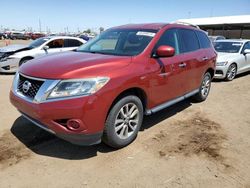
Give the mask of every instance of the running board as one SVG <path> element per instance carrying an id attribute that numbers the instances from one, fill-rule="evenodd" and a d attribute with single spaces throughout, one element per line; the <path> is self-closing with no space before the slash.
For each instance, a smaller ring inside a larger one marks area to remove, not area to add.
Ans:
<path id="1" fill-rule="evenodd" d="M 151 115 L 151 114 L 159 111 L 163 109 L 173 105 L 190 97 L 194 95 L 199 92 L 199 89 L 197 89 L 193 91 L 186 94 L 182 96 L 169 101 L 155 107 L 151 109 L 149 109 L 145 111 L 145 115 Z"/>

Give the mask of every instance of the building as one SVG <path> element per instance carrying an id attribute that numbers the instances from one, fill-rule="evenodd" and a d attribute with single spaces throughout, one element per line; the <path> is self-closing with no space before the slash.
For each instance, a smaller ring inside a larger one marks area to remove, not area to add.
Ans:
<path id="1" fill-rule="evenodd" d="M 227 38 L 231 38 L 236 39 L 241 38 L 246 39 L 250 39 L 250 15 L 240 15 L 238 16 L 232 16 L 214 17 L 204 18 L 184 19 L 177 20 L 180 22 L 184 22 L 192 24 L 197 25 L 202 29 L 208 32 L 209 35 L 218 36 L 216 35 L 221 35 L 226 37 Z"/>

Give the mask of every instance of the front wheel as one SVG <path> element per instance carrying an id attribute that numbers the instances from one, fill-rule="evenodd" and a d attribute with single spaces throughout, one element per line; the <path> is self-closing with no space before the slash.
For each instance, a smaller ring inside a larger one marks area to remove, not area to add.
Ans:
<path id="1" fill-rule="evenodd" d="M 230 65 L 226 74 L 226 76 L 225 80 L 227 81 L 231 81 L 235 78 L 237 71 L 237 67 L 235 63 L 234 63 Z"/>
<path id="2" fill-rule="evenodd" d="M 205 101 L 209 93 L 211 86 L 211 79 L 212 81 L 211 75 L 208 71 L 204 76 L 200 87 L 199 90 L 199 92 L 195 95 L 193 97 L 194 100 L 198 102 L 200 102 Z"/>
<path id="3" fill-rule="evenodd" d="M 103 139 L 103 142 L 112 147 L 117 148 L 121 148 L 131 143 L 136 137 L 141 126 L 143 119 L 143 106 L 141 101 L 138 97 L 133 95 L 129 95 L 121 99 L 114 105 L 109 113 L 107 118 L 106 121 L 102 141 Z"/>

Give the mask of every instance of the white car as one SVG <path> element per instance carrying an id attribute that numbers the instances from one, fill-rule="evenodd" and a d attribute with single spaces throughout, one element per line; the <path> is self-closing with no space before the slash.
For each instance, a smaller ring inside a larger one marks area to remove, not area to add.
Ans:
<path id="1" fill-rule="evenodd" d="M 229 39 L 231 40 L 220 40 L 216 41 L 214 47 L 218 54 L 216 66 L 216 69 L 215 78 L 220 79 L 224 79 L 230 81 L 234 79 L 236 75 L 247 71 L 250 71 L 250 40 L 244 40 L 240 39 L 236 40 Z"/>
<path id="2" fill-rule="evenodd" d="M 32 42 L 27 46 L 23 45 L 13 45 L 0 48 L 0 72 L 10 73 L 12 72 L 16 72 L 19 66 L 28 61 L 32 59 L 50 54 L 74 50 L 84 43 L 86 43 L 86 41 L 80 38 L 75 37 L 61 36 L 52 36 L 50 37 L 45 37 L 37 39 Z"/>

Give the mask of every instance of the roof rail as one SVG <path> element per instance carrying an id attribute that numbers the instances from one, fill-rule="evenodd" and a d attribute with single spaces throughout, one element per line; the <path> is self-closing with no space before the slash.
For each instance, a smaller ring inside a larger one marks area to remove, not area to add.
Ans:
<path id="1" fill-rule="evenodd" d="M 186 25 L 194 27 L 199 29 L 201 28 L 197 25 L 192 24 L 187 22 L 176 21 L 171 23 L 177 24 Z"/>

